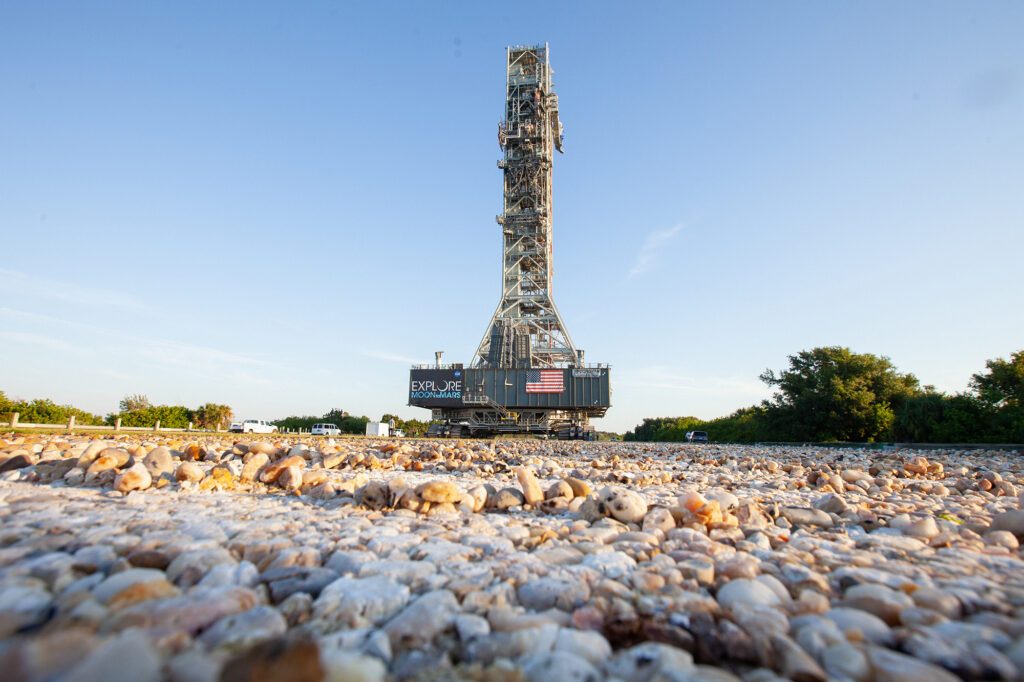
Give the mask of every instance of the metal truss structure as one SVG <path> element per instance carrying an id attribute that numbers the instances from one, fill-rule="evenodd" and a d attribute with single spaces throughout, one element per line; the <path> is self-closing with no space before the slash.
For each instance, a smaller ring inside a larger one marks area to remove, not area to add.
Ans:
<path id="1" fill-rule="evenodd" d="M 507 80 L 505 118 L 499 125 L 498 140 L 505 157 L 497 162 L 504 175 L 504 211 L 497 219 L 503 230 L 503 266 L 501 299 L 474 357 L 473 366 L 480 368 L 545 368 L 583 366 L 583 353 L 575 348 L 552 297 L 552 167 L 554 150 L 562 151 L 562 124 L 559 118 L 558 98 L 553 89 L 549 47 L 545 45 L 507 48 Z"/>

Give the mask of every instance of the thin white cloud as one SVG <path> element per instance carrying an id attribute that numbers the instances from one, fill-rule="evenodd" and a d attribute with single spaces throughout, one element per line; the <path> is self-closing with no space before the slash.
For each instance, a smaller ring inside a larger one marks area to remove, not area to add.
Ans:
<path id="1" fill-rule="evenodd" d="M 8 295 L 16 295 L 20 297 L 39 297 L 83 305 L 129 309 L 139 309 L 144 306 L 139 299 L 128 293 L 111 289 L 95 288 L 8 269 L 0 268 L 0 289 Z"/>
<path id="2" fill-rule="evenodd" d="M 88 355 L 87 351 L 81 347 L 73 344 L 61 339 L 45 335 L 26 332 L 14 331 L 0 331 L 0 340 L 11 341 L 17 343 L 22 343 L 77 355 Z"/>
<path id="3" fill-rule="evenodd" d="M 14 317 L 42 322 L 53 322 L 63 324 L 73 324 L 71 322 L 52 316 L 4 307 L 0 307 L 0 315 L 10 317 Z"/>
<path id="4" fill-rule="evenodd" d="M 100 370 L 94 370 L 94 374 L 123 382 L 141 382 L 139 375 L 107 369 L 102 369 Z"/>
<path id="5" fill-rule="evenodd" d="M 57 337 L 19 330 L 0 333 L 0 340 L 31 343 L 53 349 L 83 354 L 96 353 L 108 354 L 123 360 L 137 360 L 153 366 L 186 370 L 196 373 L 226 379 L 236 379 L 250 383 L 270 383 L 253 372 L 275 367 L 274 363 L 254 355 L 211 347 L 151 337 L 127 334 L 115 329 L 0 306 L 0 316 L 19 320 L 21 324 L 46 324 L 74 328 L 78 342 L 73 345 Z"/>
<path id="6" fill-rule="evenodd" d="M 682 223 L 673 227 L 648 233 L 637 254 L 633 265 L 629 273 L 630 278 L 642 275 L 652 270 L 657 264 L 661 252 L 670 241 L 674 239 L 683 228 Z"/>
<path id="7" fill-rule="evenodd" d="M 236 365 L 265 367 L 271 363 L 253 356 L 221 350 L 214 348 L 157 339 L 138 339 L 142 346 L 137 349 L 139 355 L 163 365 L 190 368 L 208 366 L 215 366 L 227 364 Z"/>
<path id="8" fill-rule="evenodd" d="M 363 350 L 360 354 L 366 357 L 391 362 L 405 364 L 423 364 L 424 360 L 384 350 Z"/>

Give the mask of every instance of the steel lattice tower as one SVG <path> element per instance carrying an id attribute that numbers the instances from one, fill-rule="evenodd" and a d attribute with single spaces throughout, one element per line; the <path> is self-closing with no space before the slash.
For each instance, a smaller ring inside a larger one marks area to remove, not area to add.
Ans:
<path id="1" fill-rule="evenodd" d="M 459 363 L 444 365 L 438 352 L 435 364 L 414 366 L 409 376 L 409 404 L 432 410 L 428 436 L 453 437 L 510 434 L 540 434 L 565 439 L 595 440 L 597 434 L 589 419 L 603 417 L 611 405 L 610 366 L 602 364 L 584 365 L 583 352 L 576 349 L 552 298 L 552 166 L 554 151 L 562 152 L 562 128 L 557 97 L 553 89 L 549 50 L 547 44 L 507 48 L 505 112 L 497 133 L 504 155 L 497 165 L 503 172 L 503 213 L 497 217 L 503 236 L 501 300 L 468 368 Z"/>
<path id="2" fill-rule="evenodd" d="M 504 210 L 497 220 L 503 231 L 503 267 L 501 299 L 474 357 L 474 367 L 527 368 L 561 367 L 582 365 L 583 353 L 575 348 L 552 298 L 552 166 L 554 150 L 562 151 L 562 127 L 558 111 L 558 98 L 553 88 L 548 45 L 507 48 L 507 80 L 505 118 L 499 125 L 498 140 L 505 154 L 498 164 L 504 175 Z"/>

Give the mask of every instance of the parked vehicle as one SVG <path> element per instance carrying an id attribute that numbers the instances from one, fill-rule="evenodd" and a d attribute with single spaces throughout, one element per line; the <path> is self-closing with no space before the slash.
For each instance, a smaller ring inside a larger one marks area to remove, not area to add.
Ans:
<path id="1" fill-rule="evenodd" d="M 688 442 L 692 442 L 707 443 L 709 440 L 707 432 L 701 431 L 691 431 L 686 433 L 686 438 Z"/>
<path id="2" fill-rule="evenodd" d="M 310 435 L 316 435 L 335 436 L 340 435 L 341 432 L 337 425 L 329 423 L 322 423 L 318 424 L 314 424 L 311 428 Z"/>
<path id="3" fill-rule="evenodd" d="M 248 420 L 233 422 L 230 426 L 229 431 L 240 433 L 276 433 L 278 430 L 276 426 L 263 420 L 246 419 Z"/>
<path id="4" fill-rule="evenodd" d="M 375 437 L 389 437 L 391 434 L 390 424 L 387 422 L 367 422 L 365 435 Z"/>

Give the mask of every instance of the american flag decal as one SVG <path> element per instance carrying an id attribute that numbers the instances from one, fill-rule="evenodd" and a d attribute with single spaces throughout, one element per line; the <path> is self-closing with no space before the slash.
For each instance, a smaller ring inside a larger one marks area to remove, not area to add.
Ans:
<path id="1" fill-rule="evenodd" d="M 559 369 L 543 369 L 541 370 L 531 370 L 527 372 L 527 380 L 525 386 L 526 393 L 560 393 L 564 391 L 563 370 Z"/>

